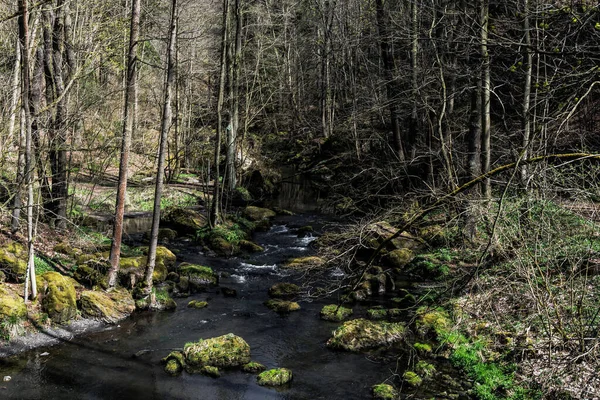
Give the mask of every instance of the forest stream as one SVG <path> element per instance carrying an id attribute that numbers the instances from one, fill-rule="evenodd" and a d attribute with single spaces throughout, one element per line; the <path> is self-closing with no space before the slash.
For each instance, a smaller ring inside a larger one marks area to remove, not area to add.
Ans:
<path id="1" fill-rule="evenodd" d="M 302 310 L 281 316 L 262 305 L 268 298 L 268 288 L 276 282 L 299 282 L 300 278 L 278 267 L 287 259 L 311 254 L 310 244 L 315 238 L 311 236 L 299 238 L 290 227 L 310 224 L 317 227 L 323 224 L 319 216 L 300 216 L 278 217 L 269 231 L 255 234 L 254 240 L 265 248 L 264 252 L 244 258 L 220 259 L 204 255 L 199 246 L 190 241 L 183 241 L 170 245 L 178 255 L 178 262 L 188 262 L 210 266 L 221 274 L 219 287 L 187 298 L 176 299 L 178 307 L 174 312 L 149 312 L 137 313 L 115 326 L 81 336 L 53 347 L 41 348 L 0 361 L 0 375 L 12 379 L 0 385 L 0 397 L 7 399 L 313 399 L 369 399 L 371 387 L 403 371 L 411 354 L 389 357 L 379 357 L 329 350 L 325 343 L 339 324 L 318 319 L 322 305 L 331 303 L 332 299 L 300 301 Z M 277 390 L 258 386 L 255 375 L 227 369 L 222 376 L 216 379 L 198 374 L 183 374 L 177 377 L 166 375 L 160 360 L 175 349 L 181 349 L 186 342 L 231 333 L 241 336 L 250 344 L 252 359 L 270 368 L 284 367 L 293 370 L 293 383 Z M 187 308 L 187 303 L 192 299 L 207 300 L 210 306 L 203 309 Z M 237 290 L 237 297 L 225 297 L 222 292 L 223 287 Z M 355 317 L 366 313 L 366 309 L 355 307 Z M 330 278 L 339 279 L 341 274 L 333 271 Z M 436 388 L 430 387 L 421 389 L 428 393 Z"/>

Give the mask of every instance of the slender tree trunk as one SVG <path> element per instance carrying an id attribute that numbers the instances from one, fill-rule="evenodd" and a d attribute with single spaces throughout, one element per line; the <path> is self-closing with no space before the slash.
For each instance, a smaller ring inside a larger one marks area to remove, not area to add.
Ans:
<path id="1" fill-rule="evenodd" d="M 232 64 L 228 67 L 232 69 L 230 75 L 231 79 L 229 87 L 230 91 L 230 121 L 229 128 L 227 132 L 227 169 L 226 173 L 227 177 L 227 189 L 231 191 L 234 190 L 237 184 L 236 161 L 237 147 L 236 143 L 239 129 L 239 110 L 240 106 L 239 97 L 240 75 L 241 53 L 242 15 L 241 11 L 240 0 L 235 0 L 234 5 L 233 16 L 236 24 L 234 34 L 234 46 Z"/>
<path id="2" fill-rule="evenodd" d="M 490 70 L 490 58 L 488 48 L 488 43 L 489 5 L 488 0 L 482 0 L 481 11 L 481 48 L 482 66 L 483 70 L 482 75 L 482 137 L 483 173 L 489 172 L 491 167 L 491 129 L 490 106 L 491 83 Z M 485 198 L 491 198 L 491 181 L 489 178 L 484 181 L 484 194 Z"/>
<path id="3" fill-rule="evenodd" d="M 213 197 L 211 207 L 209 222 L 211 227 L 213 227 L 219 224 L 220 193 L 219 172 L 220 150 L 223 126 L 223 111 L 225 84 L 227 71 L 226 67 L 227 51 L 227 42 L 229 19 L 229 0 L 223 0 L 223 8 L 221 54 L 221 67 L 219 81 L 219 85 L 217 105 L 217 124 L 214 154 L 214 168 L 215 168 Z"/>
<path id="4" fill-rule="evenodd" d="M 390 115 L 394 148 L 396 155 L 400 161 L 404 161 L 405 157 L 400 128 L 397 101 L 396 97 L 397 95 L 395 85 L 393 81 L 395 68 L 394 63 L 394 59 L 389 41 L 389 35 L 383 0 L 376 0 L 376 10 L 377 24 L 380 43 L 380 49 L 384 72 L 383 74 L 386 86 L 388 104 Z"/>
<path id="5" fill-rule="evenodd" d="M 171 101 L 175 67 L 174 62 L 177 33 L 176 29 L 177 21 L 177 0 L 172 0 L 172 8 L 169 35 L 169 41 L 167 49 L 167 67 L 164 99 L 160 141 L 158 156 L 157 174 L 155 188 L 153 215 L 147 263 L 145 274 L 145 288 L 148 294 L 151 292 L 153 280 L 153 273 L 155 268 L 160 218 L 160 208 L 163 186 L 165 163 L 165 158 L 168 139 L 168 135 L 172 122 L 172 112 Z"/>
<path id="6" fill-rule="evenodd" d="M 529 15 L 529 0 L 524 0 L 524 19 L 523 24 L 526 56 L 525 59 L 525 76 L 522 107 L 522 127 L 523 131 L 522 148 L 522 159 L 527 159 L 529 156 L 529 152 L 531 131 L 530 114 L 531 90 L 531 86 L 533 70 L 533 58 L 531 46 L 531 39 Z M 529 176 L 527 165 L 523 165 L 520 172 L 521 176 L 521 183 L 526 189 Z"/>
<path id="7" fill-rule="evenodd" d="M 132 132 L 134 128 L 133 123 L 133 111 L 135 98 L 136 82 L 136 58 L 139 35 L 141 0 L 133 0 L 132 5 L 130 31 L 129 49 L 127 65 L 127 78 L 125 90 L 125 99 L 123 117 L 123 127 L 120 160 L 119 171 L 119 180 L 117 192 L 116 207 L 110 256 L 110 266 L 108 277 L 108 284 L 110 288 L 115 286 L 119 266 L 124 214 L 128 172 L 128 162 L 131 143 Z"/>
<path id="8" fill-rule="evenodd" d="M 20 0 L 19 5 L 19 38 L 21 43 L 22 75 L 22 87 L 21 94 L 22 114 L 24 117 L 24 122 L 26 143 L 25 150 L 25 180 L 27 188 L 27 231 L 28 257 L 26 282 L 24 296 L 26 302 L 29 297 L 29 289 L 31 289 L 31 298 L 36 299 L 37 293 L 34 258 L 33 212 L 33 190 L 32 169 L 33 163 L 30 110 L 30 87 L 29 56 L 28 52 L 29 46 L 29 41 L 28 20 L 29 16 L 27 0 Z"/>
<path id="9" fill-rule="evenodd" d="M 17 112 L 18 112 L 18 102 L 20 94 L 20 71 L 21 57 L 20 42 L 17 40 L 16 47 L 16 58 L 12 81 L 12 94 L 11 103 L 9 111 L 10 118 L 9 120 L 8 135 L 2 142 L 0 145 L 0 153 L 3 161 L 8 152 L 11 143 L 13 139 Z M 0 165 L 4 166 L 4 161 Z"/>

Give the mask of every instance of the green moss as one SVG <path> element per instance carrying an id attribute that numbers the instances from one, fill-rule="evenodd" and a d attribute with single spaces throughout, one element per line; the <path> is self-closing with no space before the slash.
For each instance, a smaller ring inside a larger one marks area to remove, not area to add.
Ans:
<path id="1" fill-rule="evenodd" d="M 373 397 L 378 400 L 392 400 L 397 399 L 398 393 L 394 387 L 388 384 L 376 384 L 372 388 Z"/>
<path id="2" fill-rule="evenodd" d="M 432 309 L 421 307 L 417 312 L 418 318 L 416 324 L 419 333 L 424 336 L 428 333 L 434 333 L 438 335 L 448 330 L 451 324 L 448 314 L 443 308 Z"/>
<path id="3" fill-rule="evenodd" d="M 176 352 L 172 352 L 167 356 L 160 361 L 165 364 L 165 370 L 168 374 L 173 376 L 177 375 L 182 372 L 182 371 L 185 366 L 185 359 L 182 352 L 178 351 L 174 351 Z"/>
<path id="4" fill-rule="evenodd" d="M 278 299 L 272 299 L 263 303 L 270 309 L 279 313 L 286 313 L 299 310 L 301 309 L 300 305 L 296 302 L 287 301 Z"/>
<path id="5" fill-rule="evenodd" d="M 251 241 L 245 240 L 240 240 L 239 243 L 239 247 L 243 250 L 252 253 L 264 252 L 264 248 L 261 246 Z"/>
<path id="6" fill-rule="evenodd" d="M 399 323 L 377 322 L 371 321 L 364 319 L 354 319 L 346 322 L 335 330 L 332 337 L 327 341 L 327 346 L 331 348 L 352 351 L 359 351 L 393 344 L 402 340 L 405 333 L 405 327 Z"/>
<path id="7" fill-rule="evenodd" d="M 414 343 L 413 346 L 419 353 L 427 354 L 432 352 L 432 348 L 431 345 L 424 343 Z"/>
<path id="8" fill-rule="evenodd" d="M 386 319 L 388 314 L 387 310 L 382 308 L 378 308 L 380 309 L 371 309 L 367 310 L 367 314 L 370 319 L 375 320 L 379 320 Z"/>
<path id="9" fill-rule="evenodd" d="M 194 288 L 192 289 L 198 290 L 204 287 L 215 285 L 218 283 L 218 278 L 216 274 L 210 267 L 193 264 L 182 263 L 179 267 L 178 271 L 181 277 L 187 277 L 189 284 Z"/>
<path id="10" fill-rule="evenodd" d="M 213 366 L 206 365 L 202 367 L 201 366 L 200 372 L 201 374 L 209 376 L 215 378 L 217 378 L 221 376 L 220 372 L 218 368 Z"/>
<path id="11" fill-rule="evenodd" d="M 123 289 L 118 289 L 108 293 L 92 291 L 85 291 L 81 293 L 79 303 L 80 308 L 83 316 L 100 320 L 109 323 L 115 323 L 129 316 L 135 309 L 135 303 L 129 292 Z"/>
<path id="12" fill-rule="evenodd" d="M 435 374 L 436 370 L 435 366 L 432 364 L 422 360 L 416 364 L 415 369 L 418 374 L 427 378 L 431 377 Z"/>
<path id="13" fill-rule="evenodd" d="M 418 374 L 413 371 L 407 371 L 403 374 L 403 378 L 405 382 L 409 385 L 413 387 L 419 387 L 422 383 L 422 379 Z"/>
<path id="14" fill-rule="evenodd" d="M 270 288 L 268 292 L 269 296 L 276 298 L 286 298 L 295 296 L 299 294 L 300 290 L 297 284 L 287 283 L 277 283 Z"/>
<path id="15" fill-rule="evenodd" d="M 99 286 L 103 289 L 108 289 L 108 283 L 105 275 L 104 275 L 97 270 L 88 265 L 81 265 L 76 268 L 73 274 L 73 278 L 79 282 L 89 287 Z"/>
<path id="16" fill-rule="evenodd" d="M 394 250 L 388 253 L 387 257 L 387 261 L 390 267 L 395 268 L 402 268 L 411 262 L 414 257 L 413 251 L 407 248 L 400 249 Z"/>
<path id="17" fill-rule="evenodd" d="M 276 216 L 275 212 L 269 209 L 252 206 L 249 206 L 244 209 L 243 213 L 244 217 L 251 221 L 259 221 L 272 218 Z"/>
<path id="18" fill-rule="evenodd" d="M 193 234 L 207 224 L 207 220 L 206 217 L 197 211 L 184 208 L 175 208 L 166 213 L 161 220 L 161 225 L 165 225 L 170 226 L 180 233 L 185 234 Z"/>
<path id="19" fill-rule="evenodd" d="M 340 322 L 346 319 L 353 314 L 353 310 L 345 307 L 333 304 L 324 306 L 320 312 L 320 318 L 329 321 Z"/>
<path id="20" fill-rule="evenodd" d="M 187 307 L 190 308 L 200 309 L 204 308 L 208 306 L 208 303 L 205 301 L 193 300 L 188 303 Z"/>
<path id="21" fill-rule="evenodd" d="M 208 365 L 216 367 L 232 367 L 244 365 L 250 362 L 250 346 L 240 337 L 230 333 L 222 336 L 203 340 L 202 338 L 198 342 L 185 344 L 184 353 L 187 365 L 193 368 L 198 368 Z"/>
<path id="22" fill-rule="evenodd" d="M 288 261 L 282 266 L 286 268 L 297 269 L 304 269 L 311 268 L 320 267 L 324 264 L 324 260 L 322 258 L 315 256 L 305 257 L 293 258 Z"/>
<path id="23" fill-rule="evenodd" d="M 261 372 L 266 370 L 266 368 L 263 364 L 253 361 L 250 362 L 242 366 L 242 370 L 245 372 L 250 373 L 256 373 Z"/>
<path id="24" fill-rule="evenodd" d="M 26 317 L 27 313 L 27 309 L 25 305 L 22 297 L 15 293 L 6 286 L 0 283 L 0 321 L 9 318 L 22 318 Z"/>
<path id="25" fill-rule="evenodd" d="M 63 324 L 73 319 L 77 316 L 76 294 L 75 286 L 79 284 L 70 277 L 66 277 L 57 272 L 46 272 L 39 278 L 42 284 L 41 293 L 43 293 L 42 304 L 42 308 L 54 322 Z"/>
<path id="26" fill-rule="evenodd" d="M 175 376 L 181 373 L 183 369 L 183 368 L 176 360 L 172 359 L 170 360 L 169 360 L 165 366 L 165 372 L 169 374 L 170 375 Z"/>
<path id="27" fill-rule="evenodd" d="M 258 384 L 262 386 L 280 386 L 290 382 L 293 377 L 292 371 L 288 369 L 284 368 L 278 368 L 265 371 L 258 375 L 257 380 Z"/>
<path id="28" fill-rule="evenodd" d="M 7 279 L 14 282 L 20 282 L 24 281 L 25 275 L 27 268 L 27 261 L 28 255 L 27 250 L 24 246 L 17 242 L 10 242 L 0 248 L 0 268 L 6 275 Z"/>
<path id="29" fill-rule="evenodd" d="M 247 188 L 240 186 L 239 186 L 235 188 L 235 189 L 240 199 L 244 201 L 250 201 L 252 200 L 252 196 L 249 192 Z"/>

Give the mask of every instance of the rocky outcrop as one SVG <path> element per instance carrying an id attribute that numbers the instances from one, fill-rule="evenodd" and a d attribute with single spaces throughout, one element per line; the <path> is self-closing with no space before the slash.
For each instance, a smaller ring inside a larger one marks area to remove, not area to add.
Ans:
<path id="1" fill-rule="evenodd" d="M 64 276 L 57 272 L 47 272 L 39 277 L 40 291 L 42 298 L 42 308 L 55 323 L 64 324 L 73 319 L 77 316 L 76 287 L 81 285 L 71 277 Z"/>
<path id="2" fill-rule="evenodd" d="M 115 323 L 129 316 L 135 309 L 135 303 L 130 293 L 122 288 L 108 293 L 92 291 L 85 291 L 81 293 L 79 303 L 82 315 L 86 317 L 103 321 L 109 323 Z"/>
<path id="3" fill-rule="evenodd" d="M 390 345 L 398 342 L 403 339 L 405 332 L 405 328 L 401 323 L 378 322 L 371 321 L 364 319 L 354 319 L 346 322 L 334 331 L 332 337 L 327 341 L 327 346 L 334 349 L 341 349 L 355 352 Z"/>

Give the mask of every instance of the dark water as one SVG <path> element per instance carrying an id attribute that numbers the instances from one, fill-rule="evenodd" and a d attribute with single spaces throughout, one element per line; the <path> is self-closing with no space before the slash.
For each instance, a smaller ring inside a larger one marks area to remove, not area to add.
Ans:
<path id="1" fill-rule="evenodd" d="M 238 290 L 237 298 L 224 298 L 217 289 L 184 299 L 177 299 L 178 307 L 174 312 L 136 314 L 115 327 L 78 338 L 74 341 L 49 348 L 41 348 L 15 358 L 0 360 L 0 376 L 11 376 L 12 380 L 0 383 L 0 399 L 266 399 L 357 399 L 370 398 L 370 387 L 390 377 L 398 367 L 396 358 L 388 362 L 376 361 L 364 355 L 330 351 L 324 345 L 338 324 L 319 320 L 318 313 L 325 302 L 301 301 L 302 310 L 281 317 L 261 304 L 268 299 L 267 290 L 273 283 L 297 279 L 278 268 L 287 258 L 310 254 L 310 238 L 299 238 L 288 230 L 294 225 L 317 225 L 318 221 L 303 217 L 288 217 L 282 219 L 268 232 L 255 235 L 255 241 L 266 247 L 266 251 L 246 259 L 223 260 L 207 258 L 189 243 L 179 243 L 172 246 L 177 252 L 179 260 L 209 265 L 219 272 L 229 272 L 232 276 L 221 280 L 220 285 Z M 269 367 L 286 367 L 293 371 L 294 379 L 290 386 L 279 390 L 258 386 L 254 375 L 235 370 L 225 371 L 218 379 L 184 373 L 178 377 L 170 377 L 163 370 L 160 360 L 173 349 L 182 348 L 186 342 L 222 335 L 230 332 L 242 337 L 251 345 L 252 359 Z M 199 310 L 185 307 L 191 299 L 208 299 L 209 307 Z"/>

